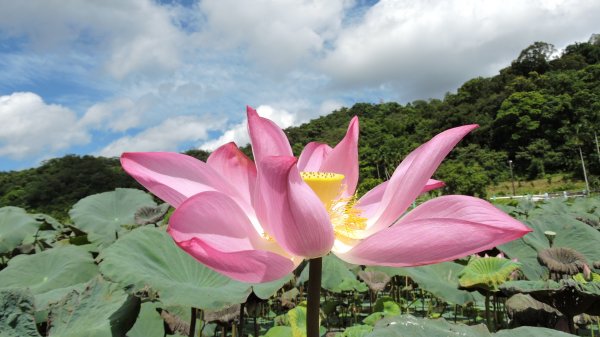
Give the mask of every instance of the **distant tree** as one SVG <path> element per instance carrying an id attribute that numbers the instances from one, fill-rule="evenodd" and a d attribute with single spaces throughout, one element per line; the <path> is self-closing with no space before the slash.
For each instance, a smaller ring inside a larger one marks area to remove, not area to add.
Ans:
<path id="1" fill-rule="evenodd" d="M 551 56 L 556 52 L 554 45 L 544 42 L 538 41 L 527 47 L 526 49 L 522 50 L 520 54 L 516 60 L 512 62 L 511 69 L 518 75 L 527 75 L 531 72 L 543 73 L 550 69 L 549 61 Z"/>

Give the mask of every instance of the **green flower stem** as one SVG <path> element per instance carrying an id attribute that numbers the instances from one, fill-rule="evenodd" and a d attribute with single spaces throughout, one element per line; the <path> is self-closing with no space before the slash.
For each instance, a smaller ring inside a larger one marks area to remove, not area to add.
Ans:
<path id="1" fill-rule="evenodd" d="M 244 313 L 245 303 L 241 303 L 240 307 L 240 311 L 239 328 L 239 336 L 242 337 L 244 336 L 243 331 L 244 333 L 244 323 L 245 325 L 244 318 Z"/>
<path id="2" fill-rule="evenodd" d="M 190 326 L 189 333 L 189 337 L 194 337 L 195 333 L 196 326 L 197 310 L 196 308 L 192 307 L 191 310 Z"/>
<path id="3" fill-rule="evenodd" d="M 308 283 L 307 306 L 307 337 L 319 337 L 319 322 L 320 300 L 321 281 L 322 273 L 322 257 L 309 260 L 309 278 Z"/>

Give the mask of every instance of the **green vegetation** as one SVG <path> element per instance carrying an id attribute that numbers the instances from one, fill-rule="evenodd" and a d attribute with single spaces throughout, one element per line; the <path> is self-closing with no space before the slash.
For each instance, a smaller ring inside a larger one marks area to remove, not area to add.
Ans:
<path id="1" fill-rule="evenodd" d="M 309 141 L 319 141 L 334 145 L 344 136 L 349 120 L 356 115 L 360 117 L 360 194 L 389 178 L 399 163 L 409 152 L 441 131 L 459 125 L 477 123 L 481 127 L 464 139 L 439 168 L 435 177 L 447 183 L 442 193 L 456 193 L 485 197 L 509 193 L 506 184 L 511 180 L 508 160 L 512 161 L 518 193 L 542 192 L 536 179 L 553 182 L 546 191 L 566 189 L 571 183 L 574 191 L 584 189 L 578 181 L 583 180 L 579 150 L 581 149 L 592 189 L 600 189 L 600 160 L 594 140 L 600 121 L 600 37 L 594 34 L 589 42 L 572 44 L 566 48 L 560 57 L 552 59 L 555 47 L 543 42 L 536 42 L 522 51 L 509 67 L 502 69 L 495 77 L 470 79 L 455 92 L 447 94 L 444 99 L 419 100 L 403 105 L 391 102 L 378 104 L 359 103 L 350 108 L 344 108 L 297 127 L 288 128 L 286 132 L 297 155 Z M 69 206 L 85 196 L 122 187 L 140 187 L 121 170 L 118 160 L 70 155 L 62 158 L 49 160 L 37 168 L 14 172 L 0 172 L 0 206 L 18 206 L 36 212 L 44 212 L 63 219 Z M 201 159 L 206 159 L 208 152 L 190 149 L 187 153 Z M 569 184 L 555 185 L 555 175 L 568 176 Z M 247 145 L 243 150 L 250 155 L 250 149 Z"/>
<path id="2" fill-rule="evenodd" d="M 119 189 L 86 197 L 73 205 L 68 222 L 61 223 L 47 216 L 28 213 L 17 207 L 0 207 L 0 335 L 25 337 L 60 336 L 128 336 L 132 337 L 191 336 L 306 336 L 306 291 L 309 263 L 301 263 L 295 271 L 278 280 L 261 284 L 251 284 L 235 281 L 213 271 L 180 249 L 165 230 L 166 218 L 158 216 L 152 224 L 135 217 L 139 210 L 154 205 L 150 195 L 135 189 Z M 362 267 L 345 263 L 334 255 L 323 256 L 320 335 L 376 337 L 381 336 L 461 336 L 484 337 L 529 336 L 598 336 L 600 326 L 595 318 L 600 311 L 600 251 L 597 247 L 600 240 L 600 198 L 592 197 L 534 203 L 523 199 L 513 206 L 502 206 L 507 213 L 528 225 L 533 232 L 486 252 L 497 256 L 475 255 L 458 260 L 423 266 L 398 268 L 375 266 Z M 546 255 L 551 249 L 560 250 L 561 254 Z M 566 257 L 565 251 L 577 256 L 577 260 Z M 555 234 L 551 242 L 547 235 L 550 230 Z M 488 321 L 489 331 L 480 324 Z"/>

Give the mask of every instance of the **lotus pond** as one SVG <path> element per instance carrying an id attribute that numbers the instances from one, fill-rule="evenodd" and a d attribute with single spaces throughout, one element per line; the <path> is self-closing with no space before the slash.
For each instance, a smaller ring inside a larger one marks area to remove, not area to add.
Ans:
<path id="1" fill-rule="evenodd" d="M 250 284 L 234 281 L 203 266 L 176 246 L 165 231 L 169 208 L 165 205 L 157 205 L 151 195 L 135 189 L 118 189 L 84 198 L 72 207 L 69 220 L 62 223 L 44 214 L 31 214 L 17 207 L 0 207 L 0 336 L 127 336 L 131 337 L 176 336 L 301 336 L 305 334 L 307 265 L 303 263 L 291 274 L 279 280 L 262 284 Z M 534 232 L 479 256 L 422 267 L 398 268 L 349 265 L 332 255 L 323 257 L 321 304 L 321 333 L 328 336 L 546 336 L 600 336 L 600 198 L 581 198 L 574 200 L 555 200 L 535 204 L 526 200 L 514 206 L 499 205 L 504 211 L 528 225 Z"/>

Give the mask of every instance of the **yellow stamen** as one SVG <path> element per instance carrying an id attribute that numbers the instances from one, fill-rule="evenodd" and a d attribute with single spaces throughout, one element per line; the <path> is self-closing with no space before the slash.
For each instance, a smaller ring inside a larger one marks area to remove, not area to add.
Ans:
<path id="1" fill-rule="evenodd" d="M 335 234 L 338 239 L 344 241 L 352 241 L 360 238 L 357 232 L 366 229 L 367 219 L 361 216 L 362 211 L 354 207 L 357 201 L 356 196 L 344 197 L 341 196 L 344 190 L 342 183 L 344 175 L 335 173 L 323 172 L 301 172 L 302 179 L 307 183 L 320 199 L 328 211 Z"/>
<path id="2" fill-rule="evenodd" d="M 325 206 L 329 205 L 331 202 L 339 197 L 342 191 L 342 182 L 344 178 L 344 175 L 335 173 L 321 172 L 301 172 L 301 177 L 311 188 L 317 195 Z"/>
<path id="3" fill-rule="evenodd" d="M 367 223 L 367 219 L 361 216 L 362 211 L 354 207 L 356 203 L 356 195 L 353 196 L 339 199 L 328 209 L 334 230 L 337 238 L 341 240 L 348 239 L 357 239 L 361 238 L 358 234 L 358 232 L 366 229 Z"/>

